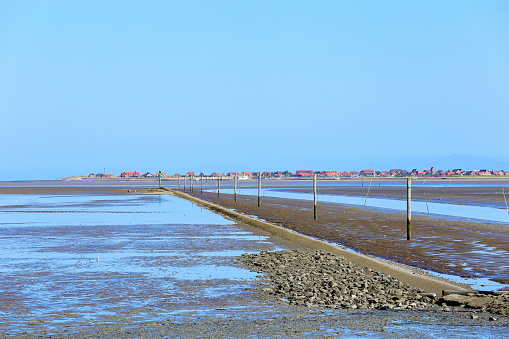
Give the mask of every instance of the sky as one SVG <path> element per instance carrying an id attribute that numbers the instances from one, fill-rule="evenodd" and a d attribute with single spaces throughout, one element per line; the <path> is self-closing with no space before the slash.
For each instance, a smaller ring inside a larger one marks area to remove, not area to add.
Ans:
<path id="1" fill-rule="evenodd" d="M 119 175 L 123 171 L 182 173 L 295 170 L 428 169 L 509 169 L 508 125 L 509 118 L 509 1 L 496 1 L 68 1 L 0 1 L 0 180 L 52 179 L 103 172 Z"/>

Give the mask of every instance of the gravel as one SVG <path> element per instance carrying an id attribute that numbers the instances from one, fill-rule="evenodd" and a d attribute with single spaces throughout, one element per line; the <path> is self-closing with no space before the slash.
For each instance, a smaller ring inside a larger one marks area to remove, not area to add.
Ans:
<path id="1" fill-rule="evenodd" d="M 308 251 L 287 250 L 272 252 L 265 251 L 258 254 L 245 254 L 239 259 L 252 270 L 259 273 L 266 273 L 270 281 L 270 287 L 262 289 L 264 292 L 286 301 L 290 304 L 311 307 L 318 307 L 340 309 L 377 309 L 381 310 L 422 309 L 440 308 L 444 311 L 450 310 L 449 306 L 454 307 L 477 309 L 503 315 L 508 315 L 509 294 L 491 295 L 485 295 L 477 293 L 470 293 L 466 295 L 451 294 L 440 298 L 433 294 L 401 282 L 392 277 L 358 265 L 349 261 L 343 257 L 322 251 Z"/>
<path id="2" fill-rule="evenodd" d="M 289 250 L 273 252 L 262 252 L 258 254 L 243 254 L 240 259 L 251 269 L 259 273 L 267 273 L 272 283 L 272 288 L 264 288 L 265 292 L 286 300 L 291 304 L 346 309 L 391 309 L 428 308 L 434 306 L 437 299 L 435 294 L 427 293 L 423 290 L 414 288 L 392 277 L 355 264 L 342 257 L 322 251 L 306 251 Z"/>

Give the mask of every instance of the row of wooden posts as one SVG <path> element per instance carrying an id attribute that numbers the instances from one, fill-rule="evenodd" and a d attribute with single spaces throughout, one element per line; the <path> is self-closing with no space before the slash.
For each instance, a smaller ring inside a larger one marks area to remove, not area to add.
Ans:
<path id="1" fill-rule="evenodd" d="M 258 189 L 258 207 L 260 207 L 261 201 L 261 172 L 259 172 Z M 234 200 L 237 201 L 237 176 L 234 176 Z M 190 176 L 190 192 L 194 192 L 193 184 L 194 178 L 194 176 Z M 218 197 L 220 194 L 220 177 L 217 177 L 217 191 Z M 200 188 L 201 194 L 203 191 L 203 177 L 200 177 Z M 184 180 L 183 189 L 186 190 L 186 177 L 184 177 Z M 180 176 L 178 179 L 178 189 L 180 189 Z"/>
<path id="2" fill-rule="evenodd" d="M 411 178 L 407 178 L 407 240 L 411 240 Z M 313 214 L 315 221 L 317 218 L 317 175 L 314 173 L 313 178 L 314 206 Z M 258 208 L 261 204 L 261 171 L 258 174 Z M 234 176 L 234 201 L 237 201 L 237 176 Z M 220 177 L 217 177 L 217 193 L 219 198 L 220 192 Z M 194 192 L 193 184 L 194 176 L 190 176 L 190 191 Z M 200 177 L 200 192 L 203 193 L 203 177 Z M 184 177 L 184 190 L 186 190 L 186 177 Z M 161 176 L 159 173 L 159 187 L 161 187 Z M 178 187 L 180 190 L 180 176 L 178 179 Z"/>

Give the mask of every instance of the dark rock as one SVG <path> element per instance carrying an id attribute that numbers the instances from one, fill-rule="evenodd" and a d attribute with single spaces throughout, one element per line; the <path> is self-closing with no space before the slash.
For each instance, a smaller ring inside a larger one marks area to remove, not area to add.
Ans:
<path id="1" fill-rule="evenodd" d="M 421 295 L 424 291 L 413 288 L 393 278 L 360 266 L 348 261 L 342 257 L 320 251 L 296 251 L 265 252 L 258 254 L 242 255 L 241 260 L 255 271 L 267 273 L 272 281 L 274 294 L 286 299 L 291 303 L 300 305 L 336 308 L 376 308 L 381 309 L 429 307 L 434 303 L 435 295 L 430 295 L 425 298 Z"/>

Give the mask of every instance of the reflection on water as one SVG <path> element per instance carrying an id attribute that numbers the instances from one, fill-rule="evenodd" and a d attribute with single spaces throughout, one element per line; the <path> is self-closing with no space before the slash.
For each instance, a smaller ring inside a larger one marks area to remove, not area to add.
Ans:
<path id="1" fill-rule="evenodd" d="M 60 196 L 49 195 L 45 196 L 18 194 L 5 194 L 0 196 L 0 212 L 2 216 L 0 225 L 28 224 L 41 226 L 48 225 L 110 225 L 146 224 L 159 224 L 163 222 L 179 224 L 199 224 L 203 223 L 218 224 L 233 224 L 234 222 L 225 219 L 218 215 L 184 200 L 167 195 L 155 196 L 142 196 L 130 195 L 110 197 L 104 196 L 82 196 L 76 195 Z M 197 209 L 201 213 L 195 213 Z"/>
<path id="2" fill-rule="evenodd" d="M 64 321 L 48 315 L 58 313 L 95 320 L 105 315 L 116 314 L 119 307 L 140 308 L 143 314 L 158 310 L 170 295 L 173 308 L 186 308 L 200 300 L 217 300 L 230 296 L 231 301 L 242 295 L 258 274 L 236 266 L 232 259 L 242 254 L 281 249 L 266 236 L 253 233 L 218 215 L 182 199 L 167 195 L 161 196 L 46 196 L 13 194 L 0 196 L 0 293 L 3 297 L 0 315 L 11 320 L 10 329 L 14 331 L 30 322 L 49 317 L 51 324 Z"/>

